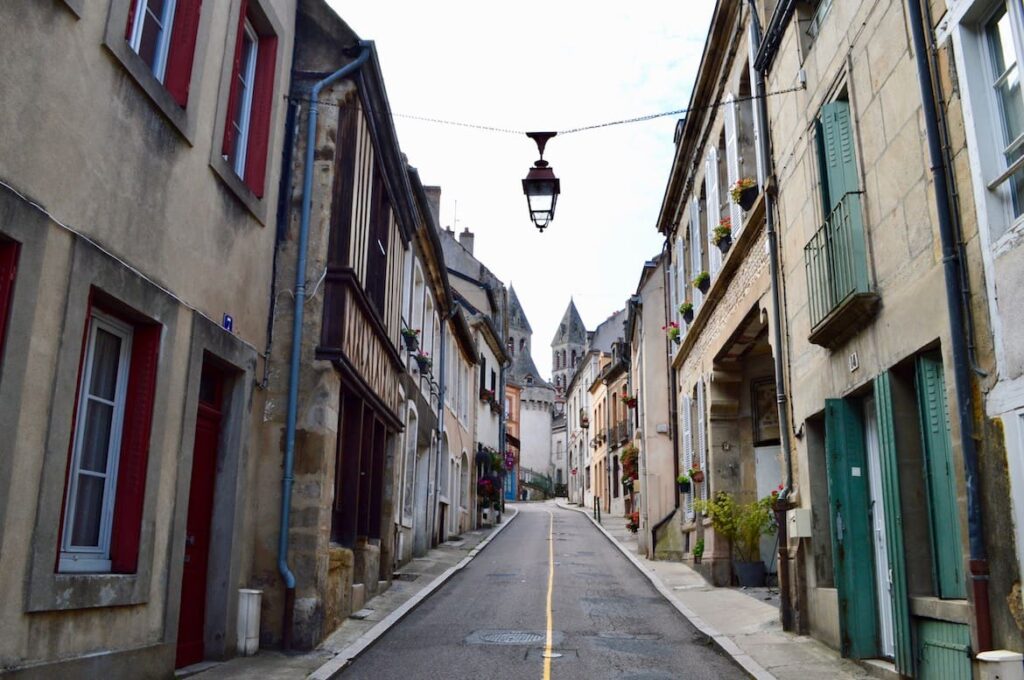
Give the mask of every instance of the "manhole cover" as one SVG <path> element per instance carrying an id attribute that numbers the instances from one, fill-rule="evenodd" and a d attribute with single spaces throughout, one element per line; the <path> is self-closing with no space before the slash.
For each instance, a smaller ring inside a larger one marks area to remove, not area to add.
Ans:
<path id="1" fill-rule="evenodd" d="M 531 644 L 544 640 L 544 635 L 535 632 L 519 631 L 497 631 L 499 632 L 486 633 L 481 636 L 482 641 L 497 644 Z"/>

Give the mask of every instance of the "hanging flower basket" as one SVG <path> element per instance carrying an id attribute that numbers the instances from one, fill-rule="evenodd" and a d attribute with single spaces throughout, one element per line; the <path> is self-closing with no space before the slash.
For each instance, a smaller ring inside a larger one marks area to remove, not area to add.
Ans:
<path id="1" fill-rule="evenodd" d="M 707 293 L 710 285 L 710 274 L 706 271 L 701 271 L 693 280 L 693 286 L 703 293 Z"/>
<path id="2" fill-rule="evenodd" d="M 411 352 L 416 352 L 419 347 L 419 335 L 420 331 L 409 328 L 403 328 L 401 333 L 402 333 L 403 340 L 407 350 Z"/>
<path id="3" fill-rule="evenodd" d="M 421 351 L 414 355 L 419 368 L 420 373 L 430 373 L 432 366 L 432 360 L 427 353 Z"/>
<path id="4" fill-rule="evenodd" d="M 759 193 L 759 189 L 755 180 L 751 178 L 741 178 L 730 187 L 730 195 L 734 203 L 739 204 L 744 211 L 749 211 L 753 206 Z"/>
<path id="5" fill-rule="evenodd" d="M 683 319 L 687 324 L 692 323 L 694 316 L 694 312 L 692 303 L 684 302 L 678 308 L 681 315 Z"/>
<path id="6" fill-rule="evenodd" d="M 631 409 L 635 409 L 637 405 L 638 401 L 636 397 L 631 396 L 624 399 L 626 406 Z"/>
<path id="7" fill-rule="evenodd" d="M 666 330 L 668 338 L 676 344 L 681 344 L 681 330 L 678 323 L 674 322 L 671 322 L 662 328 L 662 330 Z"/>
<path id="8" fill-rule="evenodd" d="M 680 494 L 689 493 L 691 489 L 691 482 L 690 477 L 684 474 L 680 474 L 676 479 L 677 485 L 678 490 Z"/>
<path id="9" fill-rule="evenodd" d="M 717 246 L 723 255 L 727 253 L 732 243 L 732 231 L 731 218 L 727 217 L 722 219 L 713 231 L 712 240 L 713 244 Z"/>
<path id="10" fill-rule="evenodd" d="M 689 475 L 690 479 L 695 483 L 699 484 L 704 482 L 705 476 L 704 471 L 698 468 L 692 468 Z"/>

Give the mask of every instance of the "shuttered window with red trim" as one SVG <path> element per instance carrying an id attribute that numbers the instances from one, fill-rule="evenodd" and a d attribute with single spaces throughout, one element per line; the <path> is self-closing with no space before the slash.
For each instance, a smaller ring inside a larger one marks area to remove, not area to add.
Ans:
<path id="1" fill-rule="evenodd" d="M 131 47 L 144 61 L 157 79 L 162 82 L 177 104 L 183 108 L 187 103 L 197 38 L 202 0 L 132 0 L 127 17 L 125 37 Z"/>
<path id="2" fill-rule="evenodd" d="M 64 496 L 58 569 L 67 572 L 136 573 L 138 566 L 139 550 L 160 339 L 162 327 L 125 311 L 122 305 L 98 296 L 90 308 L 82 355 L 84 370 L 80 370 L 67 483 Z"/>
<path id="3" fill-rule="evenodd" d="M 273 97 L 277 44 L 277 36 L 260 28 L 266 23 L 257 21 L 247 0 L 242 1 L 239 13 L 222 149 L 222 153 L 245 184 L 260 199 L 264 193 Z"/>
<path id="4" fill-rule="evenodd" d="M 17 242 L 0 237 L 0 363 L 3 359 L 3 353 L 7 331 L 7 324 L 13 296 L 13 289 L 19 250 L 19 246 Z"/>

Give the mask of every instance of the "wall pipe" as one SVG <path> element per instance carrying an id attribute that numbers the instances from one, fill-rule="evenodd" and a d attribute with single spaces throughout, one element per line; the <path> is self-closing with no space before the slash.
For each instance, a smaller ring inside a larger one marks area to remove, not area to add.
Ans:
<path id="1" fill-rule="evenodd" d="M 781 299 L 778 242 L 775 227 L 775 215 L 776 203 L 772 181 L 773 171 L 769 138 L 768 117 L 765 78 L 766 65 L 763 69 L 755 69 L 758 127 L 761 133 L 759 141 L 766 187 L 762 187 L 765 204 L 765 232 L 769 251 L 770 285 L 772 302 L 771 319 L 773 343 L 774 374 L 780 426 L 780 444 L 784 458 L 784 487 L 775 505 L 776 521 L 779 533 L 778 548 L 778 565 L 780 600 L 780 614 L 784 630 L 791 631 L 794 627 L 788 553 L 788 540 L 785 514 L 791 504 L 790 500 L 793 490 L 793 472 L 788 401 L 785 378 L 783 351 Z M 749 0 L 751 19 L 751 31 L 752 50 L 755 55 L 760 52 L 762 31 L 755 0 Z"/>
<path id="2" fill-rule="evenodd" d="M 970 373 L 972 362 L 964 335 L 965 323 L 957 239 L 954 231 L 950 191 L 946 176 L 946 163 L 942 148 L 922 13 L 919 0 L 910 0 L 906 3 L 913 43 L 925 123 L 932 177 L 934 184 L 950 330 L 950 339 L 960 439 L 965 472 L 969 541 L 969 571 L 979 652 L 992 649 L 992 640 L 988 583 L 989 571 L 979 485 L 979 465 L 974 433 L 974 401 Z"/>
<path id="3" fill-rule="evenodd" d="M 306 263 L 312 195 L 312 178 L 314 166 L 319 95 L 324 88 L 338 80 L 352 75 L 370 58 L 371 42 L 359 41 L 360 52 L 356 59 L 315 84 L 310 94 L 301 204 L 301 214 L 297 248 L 296 279 L 294 293 L 295 307 L 292 334 L 284 458 L 283 465 L 281 510 L 278 549 L 278 568 L 285 585 L 284 625 L 282 635 L 282 646 L 287 649 L 291 647 L 296 579 L 288 563 L 290 517 L 298 404 L 299 370 L 300 365 L 306 281 Z"/>

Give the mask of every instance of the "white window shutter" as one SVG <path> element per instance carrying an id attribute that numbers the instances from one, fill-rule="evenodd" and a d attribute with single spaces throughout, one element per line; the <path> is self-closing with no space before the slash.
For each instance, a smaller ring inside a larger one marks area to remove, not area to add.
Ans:
<path id="1" fill-rule="evenodd" d="M 698 452 L 700 467 L 705 472 L 705 477 L 704 482 L 701 486 L 701 493 L 704 500 L 708 500 L 708 489 L 710 482 L 710 476 L 707 464 L 707 442 L 705 386 L 703 380 L 697 384 L 697 404 Z"/>
<path id="2" fill-rule="evenodd" d="M 670 272 L 669 276 L 670 284 L 670 304 L 671 310 L 670 315 L 670 319 L 678 323 L 680 321 L 678 309 L 679 303 L 676 293 L 676 288 L 675 284 L 677 277 L 677 264 L 674 262 L 670 267 Z"/>
<path id="3" fill-rule="evenodd" d="M 682 423 L 683 455 L 683 469 L 685 474 L 688 474 L 693 465 L 693 450 L 691 416 L 691 400 L 688 395 L 684 395 L 682 399 L 681 417 Z M 694 514 L 693 504 L 692 481 L 691 484 L 691 492 L 685 495 L 685 516 L 688 520 L 693 518 Z"/>
<path id="4" fill-rule="evenodd" d="M 725 127 L 726 149 L 727 175 L 728 186 L 723 189 L 723 194 L 729 196 L 728 200 L 730 218 L 734 235 L 738 235 L 742 228 L 743 220 L 743 213 L 741 207 L 736 203 L 732 201 L 728 193 L 740 177 L 739 138 L 739 106 L 731 92 L 726 95 L 725 102 Z"/>
<path id="5" fill-rule="evenodd" d="M 677 230 L 676 249 L 676 277 L 673 283 L 676 291 L 677 310 L 678 318 L 681 328 L 686 325 L 678 311 L 678 306 L 686 301 L 685 233 Z"/>
<path id="6" fill-rule="evenodd" d="M 759 187 L 765 187 L 765 160 L 762 155 L 761 142 L 761 134 L 756 110 L 761 105 L 757 99 L 753 99 L 743 105 L 750 106 L 753 113 L 752 118 L 753 141 L 756 160 L 756 177 Z M 756 53 L 754 49 L 754 27 L 751 21 L 749 28 L 748 44 L 749 48 L 749 71 L 750 87 L 752 94 L 756 95 L 757 73 L 753 65 L 756 58 Z"/>
<path id="7" fill-rule="evenodd" d="M 690 243 L 691 247 L 691 268 L 687 283 L 692 289 L 694 312 L 702 305 L 703 297 L 701 291 L 692 285 L 692 280 L 703 270 L 702 257 L 702 240 L 700 232 L 700 209 L 699 202 L 695 197 L 691 203 Z"/>
<path id="8" fill-rule="evenodd" d="M 707 236 L 709 271 L 711 279 L 715 277 L 721 266 L 721 254 L 712 241 L 714 230 L 721 218 L 721 206 L 719 188 L 719 174 L 717 149 L 713 147 L 708 154 L 705 169 L 705 180 L 707 211 Z"/>

